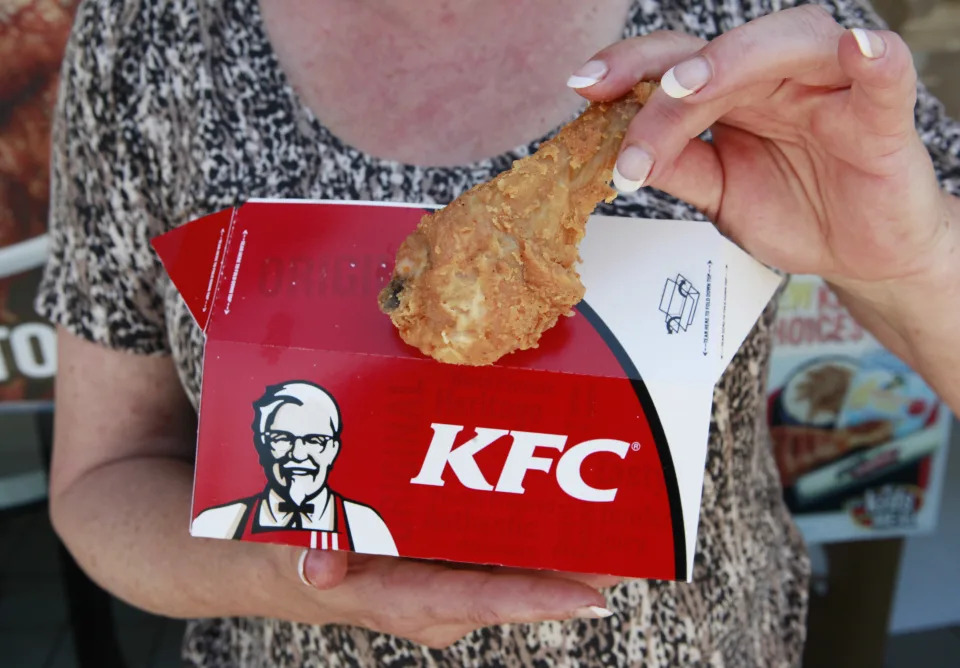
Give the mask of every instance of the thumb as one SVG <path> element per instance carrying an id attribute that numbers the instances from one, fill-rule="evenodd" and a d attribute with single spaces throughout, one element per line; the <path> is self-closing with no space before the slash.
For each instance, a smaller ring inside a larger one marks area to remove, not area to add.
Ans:
<path id="1" fill-rule="evenodd" d="M 915 122 L 914 113 L 917 91 L 917 75 L 910 49 L 899 35 L 893 32 L 865 30 L 857 28 L 847 32 L 840 40 L 838 50 L 839 61 L 843 70 L 852 80 L 849 101 L 850 113 L 871 132 L 882 137 L 902 136 L 913 132 Z"/>
<path id="2" fill-rule="evenodd" d="M 298 568 L 301 579 L 308 585 L 321 590 L 334 588 L 342 582 L 347 572 L 347 553 L 339 551 L 318 550 L 305 548 L 299 557 Z"/>

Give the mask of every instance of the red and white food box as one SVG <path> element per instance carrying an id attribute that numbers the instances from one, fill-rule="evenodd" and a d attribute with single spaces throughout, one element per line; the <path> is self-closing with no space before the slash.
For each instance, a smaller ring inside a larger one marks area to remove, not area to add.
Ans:
<path id="1" fill-rule="evenodd" d="M 538 348 L 509 355 L 492 366 L 470 367 L 439 363 L 404 343 L 377 303 L 377 294 L 390 277 L 397 247 L 432 207 L 360 202 L 253 200 L 181 226 L 153 240 L 153 246 L 206 337 L 190 533 L 199 537 L 261 541 L 416 558 L 670 580 L 689 580 L 694 557 L 713 388 L 782 280 L 704 223 L 593 216 L 581 248 L 585 298 L 572 315 L 544 334 Z"/>

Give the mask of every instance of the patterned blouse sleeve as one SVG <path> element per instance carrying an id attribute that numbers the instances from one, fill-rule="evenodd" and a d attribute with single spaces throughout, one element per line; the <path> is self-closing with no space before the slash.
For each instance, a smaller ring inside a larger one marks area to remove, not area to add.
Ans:
<path id="1" fill-rule="evenodd" d="M 924 86 L 920 85 L 918 93 L 918 104 L 916 110 L 917 125 L 919 133 L 931 156 L 941 186 L 950 194 L 960 198 L 960 122 L 948 115 L 941 102 L 934 97 Z"/>
<path id="2" fill-rule="evenodd" d="M 142 354 L 169 353 L 160 284 L 162 268 L 148 243 L 151 237 L 163 230 L 150 167 L 135 111 L 136 93 L 123 85 L 119 70 L 138 66 L 124 55 L 124 33 L 132 34 L 121 27 L 123 3 L 99 0 L 80 4 L 62 64 L 58 99 L 53 120 L 49 228 L 50 252 L 35 302 L 38 313 L 76 335 L 109 347 Z"/>

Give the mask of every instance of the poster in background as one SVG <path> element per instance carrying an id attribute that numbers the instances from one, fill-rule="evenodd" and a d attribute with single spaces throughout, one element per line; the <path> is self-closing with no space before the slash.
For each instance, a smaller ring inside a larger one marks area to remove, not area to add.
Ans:
<path id="1" fill-rule="evenodd" d="M 768 414 L 775 456 L 787 502 L 805 538 L 812 543 L 898 536 L 929 532 L 935 527 L 943 480 L 952 416 L 948 408 L 915 372 L 860 327 L 820 278 L 806 276 L 793 276 L 782 294 L 773 334 L 773 356 L 769 375 Z"/>
<path id="2" fill-rule="evenodd" d="M 46 252 L 51 118 L 57 91 L 59 68 L 77 4 L 77 0 L 0 0 L 0 413 L 24 409 L 47 403 L 52 399 L 52 381 L 56 366 L 55 331 L 33 310 L 33 302 Z"/>

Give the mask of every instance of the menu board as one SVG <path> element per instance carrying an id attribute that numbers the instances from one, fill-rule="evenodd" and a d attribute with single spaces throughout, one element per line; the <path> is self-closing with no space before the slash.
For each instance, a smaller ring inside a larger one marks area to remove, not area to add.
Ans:
<path id="1" fill-rule="evenodd" d="M 773 354 L 769 376 L 768 417 L 775 455 L 786 501 L 806 539 L 811 543 L 909 535 L 927 532 L 935 528 L 952 418 L 949 409 L 916 372 L 860 327 L 821 278 L 794 275 L 782 293 L 773 334 Z"/>

